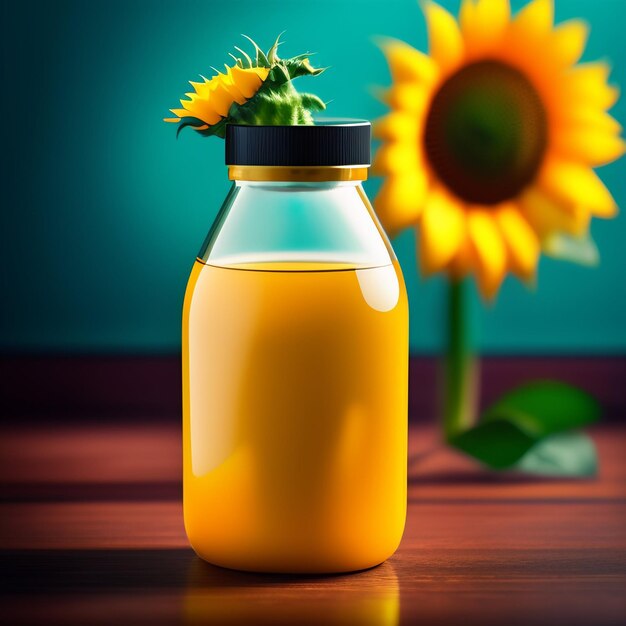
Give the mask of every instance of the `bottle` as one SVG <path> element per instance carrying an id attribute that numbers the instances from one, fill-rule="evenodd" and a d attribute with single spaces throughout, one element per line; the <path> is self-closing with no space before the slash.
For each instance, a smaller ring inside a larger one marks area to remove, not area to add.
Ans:
<path id="1" fill-rule="evenodd" d="M 408 308 L 401 268 L 362 188 L 370 161 L 370 124 L 357 121 L 331 121 L 310 126 L 227 126 L 226 160 L 233 185 L 194 264 L 186 291 L 183 316 L 183 393 L 184 523 L 190 543 L 200 557 L 216 565 L 247 571 L 294 573 L 332 573 L 364 569 L 381 563 L 396 550 L 403 532 L 406 510 L 408 337 Z"/>

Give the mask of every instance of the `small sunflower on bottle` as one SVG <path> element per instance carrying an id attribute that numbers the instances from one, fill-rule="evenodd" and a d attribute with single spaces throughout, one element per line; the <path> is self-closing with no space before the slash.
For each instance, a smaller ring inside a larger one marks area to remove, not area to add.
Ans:
<path id="1" fill-rule="evenodd" d="M 469 353 L 462 292 L 464 276 L 474 275 L 483 298 L 493 300 L 508 272 L 532 284 L 541 253 L 587 263 L 597 262 L 597 251 L 588 234 L 591 217 L 612 218 L 618 213 L 615 201 L 593 169 L 622 157 L 626 148 L 619 123 L 607 112 L 618 100 L 618 90 L 607 82 L 610 69 L 606 62 L 579 64 L 589 32 L 583 20 L 572 20 L 555 26 L 553 0 L 533 0 L 512 17 L 508 0 L 462 0 L 458 20 L 438 4 L 428 1 L 423 6 L 430 40 L 428 56 L 400 40 L 384 39 L 381 45 L 390 66 L 393 82 L 382 98 L 392 110 L 374 126 L 375 135 L 383 142 L 375 157 L 374 170 L 386 178 L 373 205 L 391 236 L 408 227 L 416 227 L 421 271 L 426 276 L 443 271 L 450 279 L 449 323 L 444 429 L 447 441 L 493 468 L 513 467 L 547 473 L 593 473 L 596 456 L 591 441 L 564 432 L 597 419 L 598 408 L 593 400 L 581 391 L 557 382 L 536 383 L 510 393 L 483 414 L 477 424 L 474 415 L 476 367 Z"/>
<path id="2" fill-rule="evenodd" d="M 323 68 L 314 68 L 309 61 L 310 52 L 282 60 L 278 54 L 280 35 L 265 54 L 254 40 L 244 35 L 252 45 L 254 50 L 252 57 L 239 47 L 234 47 L 240 56 L 231 54 L 234 64 L 230 66 L 226 65 L 223 72 L 216 70 L 211 79 L 201 76 L 202 81 L 189 81 L 194 91 L 185 94 L 187 100 L 180 99 L 181 108 L 170 109 L 175 117 L 164 118 L 164 121 L 178 124 L 178 134 L 184 127 L 190 127 L 203 136 L 215 136 L 224 138 L 227 124 L 285 125 L 313 123 L 313 113 L 326 109 L 324 102 L 313 94 L 298 92 L 291 81 L 302 76 L 316 76 L 323 72 Z"/>

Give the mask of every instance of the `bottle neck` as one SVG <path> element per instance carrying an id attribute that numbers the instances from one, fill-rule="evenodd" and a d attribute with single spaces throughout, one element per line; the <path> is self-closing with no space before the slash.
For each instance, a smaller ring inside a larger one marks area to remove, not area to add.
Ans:
<path id="1" fill-rule="evenodd" d="M 228 166 L 230 180 L 243 181 L 288 182 L 313 182 L 336 181 L 363 181 L 367 179 L 368 166 L 330 167 L 305 166 L 299 167 L 267 166 L 251 166 L 232 165 Z"/>

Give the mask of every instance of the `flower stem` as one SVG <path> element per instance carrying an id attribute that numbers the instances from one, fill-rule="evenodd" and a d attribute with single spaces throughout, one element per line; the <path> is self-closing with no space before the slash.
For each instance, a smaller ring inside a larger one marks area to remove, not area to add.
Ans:
<path id="1" fill-rule="evenodd" d="M 464 280 L 450 280 L 448 290 L 448 307 L 447 348 L 444 366 L 443 430 L 447 441 L 471 426 L 475 422 L 477 395 L 478 366 L 472 354 L 467 302 L 467 286 Z"/>

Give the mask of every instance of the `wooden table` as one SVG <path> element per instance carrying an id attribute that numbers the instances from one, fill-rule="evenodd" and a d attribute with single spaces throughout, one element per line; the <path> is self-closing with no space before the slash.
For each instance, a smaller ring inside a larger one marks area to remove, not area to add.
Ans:
<path id="1" fill-rule="evenodd" d="M 470 461 L 437 446 L 434 428 L 412 425 L 408 522 L 402 545 L 394 557 L 379 567 L 353 575 L 304 577 L 251 575 L 220 569 L 201 562 L 189 548 L 183 530 L 180 499 L 180 440 L 177 422 L 129 423 L 118 420 L 110 423 L 24 424 L 0 431 L 1 486 L 0 521 L 2 580 L 0 619 L 9 624 L 291 624 L 353 625 L 440 624 L 581 624 L 593 626 L 624 623 L 626 616 L 626 427 L 612 424 L 592 430 L 601 460 L 600 477 L 594 480 L 553 480 L 493 475 L 476 468 Z"/>

